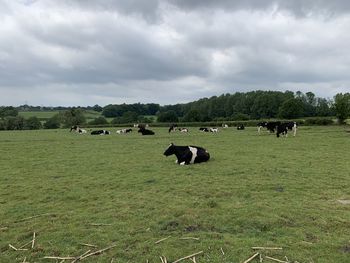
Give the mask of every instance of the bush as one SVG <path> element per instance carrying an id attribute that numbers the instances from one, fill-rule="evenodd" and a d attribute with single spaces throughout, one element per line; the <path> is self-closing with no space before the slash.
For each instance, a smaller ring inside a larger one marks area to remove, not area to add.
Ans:
<path id="1" fill-rule="evenodd" d="M 25 122 L 25 129 L 34 130 L 43 128 L 42 127 L 42 125 L 40 121 L 37 117 L 32 117 L 28 118 Z"/>
<path id="2" fill-rule="evenodd" d="M 330 118 L 309 118 L 311 119 L 306 119 L 304 123 L 306 125 L 330 125 L 334 124 L 333 120 Z"/>
<path id="3" fill-rule="evenodd" d="M 44 128 L 47 129 L 55 129 L 60 128 L 60 123 L 58 115 L 56 115 L 47 120 L 44 124 Z"/>
<path id="4" fill-rule="evenodd" d="M 96 118 L 88 123 L 88 124 L 97 125 L 101 125 L 108 124 L 108 122 L 106 118 L 101 116 L 101 117 Z"/>

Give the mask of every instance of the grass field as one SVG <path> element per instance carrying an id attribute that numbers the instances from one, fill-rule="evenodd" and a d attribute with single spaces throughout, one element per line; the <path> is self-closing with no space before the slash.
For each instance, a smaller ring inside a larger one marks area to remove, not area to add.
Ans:
<path id="1" fill-rule="evenodd" d="M 80 245 L 86 243 L 103 248 L 113 244 L 117 246 L 101 254 L 86 258 L 83 262 L 139 262 L 161 262 L 159 256 L 165 256 L 169 262 L 200 251 L 204 252 L 196 258 L 198 262 L 242 262 L 255 253 L 253 246 L 280 247 L 284 250 L 264 251 L 264 255 L 284 260 L 286 255 L 291 262 L 309 263 L 314 262 L 350 262 L 350 205 L 342 204 L 336 200 L 350 200 L 350 134 L 342 127 L 301 127 L 297 137 L 279 138 L 265 133 L 259 136 L 254 128 L 238 131 L 231 128 L 216 134 L 201 133 L 192 127 L 189 134 L 168 133 L 166 128 L 155 129 L 156 136 L 144 137 L 139 134 L 102 136 L 80 135 L 63 130 L 17 131 L 0 132 L 0 262 L 22 262 L 25 257 L 28 262 L 61 262 L 56 260 L 42 258 L 46 256 L 78 256 L 93 248 Z M 210 152 L 212 158 L 208 163 L 189 166 L 176 166 L 174 156 L 166 158 L 162 154 L 170 142 L 180 145 L 196 145 L 204 147 Z M 28 251 L 15 251 L 9 247 L 9 243 L 17 248 L 32 240 L 33 231 L 37 234 L 34 249 L 27 245 Z M 156 245 L 156 240 L 170 237 Z M 199 239 L 179 239 L 192 236 Z"/>

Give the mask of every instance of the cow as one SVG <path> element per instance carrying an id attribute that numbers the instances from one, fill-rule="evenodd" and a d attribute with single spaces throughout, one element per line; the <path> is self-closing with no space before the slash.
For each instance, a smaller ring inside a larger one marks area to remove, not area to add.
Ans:
<path id="1" fill-rule="evenodd" d="M 166 156 L 169 156 L 175 154 L 177 158 L 176 163 L 180 165 L 187 165 L 197 163 L 205 162 L 209 160 L 210 159 L 210 155 L 207 150 L 201 147 L 195 146 L 175 146 L 172 142 L 168 147 L 163 154 Z"/>
<path id="2" fill-rule="evenodd" d="M 155 133 L 151 130 L 146 129 L 144 128 L 140 128 L 138 131 L 138 133 L 141 133 L 143 135 L 154 135 Z"/>
<path id="3" fill-rule="evenodd" d="M 223 129 L 224 128 L 228 128 L 229 126 L 226 124 L 222 124 Z"/>
<path id="4" fill-rule="evenodd" d="M 260 135 L 261 128 L 266 128 L 270 133 L 274 133 L 277 128 L 277 126 L 281 124 L 281 122 L 279 121 L 276 121 L 272 122 L 262 122 L 258 123 L 258 132 Z"/>
<path id="5" fill-rule="evenodd" d="M 74 131 L 80 134 L 88 133 L 87 132 L 87 131 L 78 127 L 79 126 L 75 125 L 71 127 L 70 132 Z"/>
<path id="6" fill-rule="evenodd" d="M 209 132 L 209 128 L 203 127 L 201 127 L 198 129 L 202 132 Z"/>
<path id="7" fill-rule="evenodd" d="M 244 130 L 245 128 L 246 127 L 242 124 L 241 124 L 237 126 L 237 130 Z"/>
<path id="8" fill-rule="evenodd" d="M 285 135 L 286 138 L 288 135 L 288 130 L 292 130 L 293 132 L 293 136 L 296 136 L 297 126 L 296 122 L 283 122 L 285 123 L 280 123 L 277 127 L 277 131 L 276 133 L 277 137 L 280 137 L 280 134 Z"/>
<path id="9" fill-rule="evenodd" d="M 123 129 L 121 130 L 117 130 L 116 133 L 119 134 L 128 133 L 132 132 L 132 129 Z"/>
<path id="10" fill-rule="evenodd" d="M 177 124 L 172 124 L 169 128 L 168 132 L 170 132 L 168 133 L 176 131 L 177 126 L 178 128 Z"/>
<path id="11" fill-rule="evenodd" d="M 213 133 L 215 133 L 219 132 L 219 129 L 215 127 L 216 128 L 210 128 L 209 131 Z"/>
<path id="12" fill-rule="evenodd" d="M 147 124 L 134 124 L 134 127 L 136 128 L 143 129 L 141 128 L 145 129 L 149 127 L 149 125 Z"/>
<path id="13" fill-rule="evenodd" d="M 91 134 L 92 135 L 108 135 L 111 133 L 109 131 L 105 130 L 94 130 L 96 131 L 92 131 Z"/>
<path id="14" fill-rule="evenodd" d="M 182 133 L 187 133 L 189 130 L 186 128 L 179 128 L 179 131 Z"/>

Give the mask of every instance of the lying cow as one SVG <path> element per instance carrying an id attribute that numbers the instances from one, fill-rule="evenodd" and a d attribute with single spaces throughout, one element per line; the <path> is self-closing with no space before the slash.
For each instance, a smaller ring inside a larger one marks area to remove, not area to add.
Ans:
<path id="1" fill-rule="evenodd" d="M 203 127 L 201 127 L 198 129 L 202 132 L 209 132 L 209 128 Z"/>
<path id="2" fill-rule="evenodd" d="M 185 165 L 204 162 L 208 161 L 210 158 L 208 151 L 201 147 L 193 146 L 176 146 L 172 143 L 171 143 L 164 153 L 165 156 L 169 156 L 175 154 L 177 158 L 176 164 L 177 163 L 181 165 Z"/>
<path id="3" fill-rule="evenodd" d="M 74 131 L 80 134 L 88 133 L 87 132 L 87 131 L 83 129 L 82 130 L 79 126 L 75 125 L 71 127 L 70 132 Z"/>
<path id="4" fill-rule="evenodd" d="M 246 127 L 242 124 L 241 124 L 237 126 L 237 130 L 244 130 L 245 128 Z"/>
<path id="5" fill-rule="evenodd" d="M 143 135 L 154 135 L 155 133 L 151 130 L 146 129 L 144 128 L 140 128 L 138 131 L 138 133 L 141 133 Z"/>
<path id="6" fill-rule="evenodd" d="M 209 131 L 213 133 L 215 133 L 219 132 L 219 129 L 215 127 L 216 128 L 210 128 Z"/>
<path id="7" fill-rule="evenodd" d="M 109 131 L 105 130 L 94 130 L 96 131 L 92 131 L 91 134 L 92 135 L 108 135 L 111 133 Z"/>
<path id="8" fill-rule="evenodd" d="M 183 133 L 187 133 L 189 130 L 186 128 L 179 128 L 179 131 Z"/>
<path id="9" fill-rule="evenodd" d="M 132 129 L 123 129 L 121 130 L 117 130 L 116 133 L 119 134 L 129 133 L 132 132 Z"/>

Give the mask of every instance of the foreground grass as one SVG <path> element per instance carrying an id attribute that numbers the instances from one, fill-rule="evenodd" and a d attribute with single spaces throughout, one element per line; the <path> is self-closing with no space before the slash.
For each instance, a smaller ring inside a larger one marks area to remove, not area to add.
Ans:
<path id="1" fill-rule="evenodd" d="M 102 136 L 80 135 L 61 130 L 47 131 L 0 132 L 0 262 L 22 262 L 25 256 L 29 262 L 56 262 L 42 257 L 46 256 L 77 256 L 89 249 L 80 243 L 90 243 L 102 248 L 114 243 L 118 246 L 101 255 L 89 258 L 83 262 L 110 262 L 113 257 L 118 262 L 160 262 L 159 256 L 163 255 L 171 262 L 181 257 L 203 250 L 203 255 L 197 257 L 197 262 L 242 262 L 253 254 L 251 246 L 274 246 L 283 247 L 282 251 L 270 251 L 265 254 L 282 259 L 286 256 L 291 260 L 301 262 L 349 262 L 350 242 L 350 206 L 341 204 L 337 200 L 350 198 L 350 135 L 339 127 L 302 127 L 297 137 L 279 138 L 266 134 L 258 136 L 253 128 L 241 132 L 231 129 L 215 134 L 199 133 L 194 127 L 189 134 L 168 134 L 166 129 L 155 129 L 155 137 L 143 137 L 139 134 Z M 189 166 L 177 166 L 174 157 L 165 158 L 162 154 L 170 142 L 180 145 L 197 145 L 205 147 L 211 154 L 212 158 L 208 163 Z M 15 251 L 8 248 L 9 244 L 19 247 L 32 239 L 33 232 L 37 233 L 35 248 L 27 251 Z M 200 240 L 184 240 L 180 237 L 196 237 Z M 171 236 L 165 241 L 155 245 L 155 241 Z"/>

